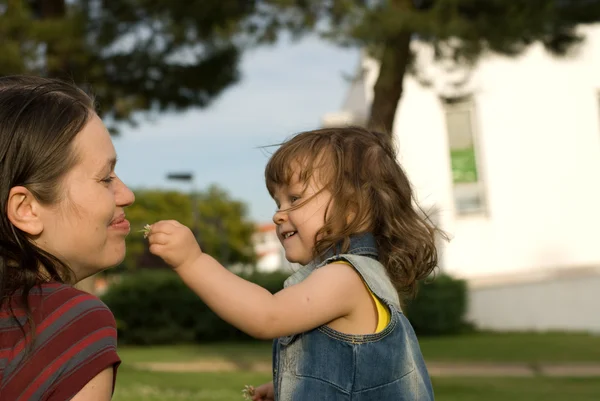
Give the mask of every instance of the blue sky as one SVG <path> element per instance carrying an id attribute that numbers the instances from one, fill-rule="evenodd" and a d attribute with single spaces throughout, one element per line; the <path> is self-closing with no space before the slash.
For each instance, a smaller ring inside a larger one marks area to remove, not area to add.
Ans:
<path id="1" fill-rule="evenodd" d="M 343 49 L 311 36 L 298 42 L 294 42 L 284 39 L 274 46 L 260 48 L 244 54 L 241 65 L 241 79 L 238 84 L 229 88 L 207 109 L 196 109 L 185 112 L 155 115 L 135 128 L 123 127 L 120 136 L 113 139 L 119 159 L 117 172 L 123 181 L 133 189 L 152 188 L 175 188 L 188 191 L 190 184 L 169 182 L 166 178 L 167 173 L 183 171 L 194 173 L 196 189 L 201 190 L 214 183 L 227 190 L 232 197 L 248 204 L 249 216 L 258 222 L 268 222 L 276 209 L 265 188 L 263 174 L 269 155 L 258 147 L 281 142 L 294 133 L 319 127 L 322 114 L 340 109 L 348 87 L 344 76 L 354 73 L 359 61 L 358 49 Z"/>

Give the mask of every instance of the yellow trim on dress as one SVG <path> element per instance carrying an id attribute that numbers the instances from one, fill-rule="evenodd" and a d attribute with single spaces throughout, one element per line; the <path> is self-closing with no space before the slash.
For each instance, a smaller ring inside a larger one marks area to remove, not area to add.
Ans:
<path id="1" fill-rule="evenodd" d="M 377 324 L 376 328 L 375 333 L 378 333 L 385 329 L 389 323 L 391 318 L 390 312 L 389 310 L 370 289 L 364 280 L 362 280 L 374 301 L 376 307 L 377 313 Z M 344 261 L 337 261 L 336 263 L 341 263 L 346 264 L 351 266 L 350 264 Z"/>

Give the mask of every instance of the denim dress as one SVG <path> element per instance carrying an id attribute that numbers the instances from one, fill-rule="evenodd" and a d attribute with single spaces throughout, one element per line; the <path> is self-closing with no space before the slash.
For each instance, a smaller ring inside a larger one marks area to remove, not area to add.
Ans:
<path id="1" fill-rule="evenodd" d="M 275 339 L 273 343 L 273 369 L 275 401 L 429 401 L 434 399 L 432 386 L 414 330 L 401 310 L 398 294 L 388 277 L 383 265 L 377 261 L 377 250 L 373 236 L 369 233 L 351 238 L 349 251 L 345 254 L 331 255 L 322 262 L 309 264 L 290 276 L 283 285 L 287 287 L 301 282 L 315 269 L 335 261 L 345 261 L 354 267 L 374 294 L 387 306 L 390 312 L 390 322 L 384 330 L 375 334 L 353 335 L 339 332 L 324 325 L 307 332 Z"/>

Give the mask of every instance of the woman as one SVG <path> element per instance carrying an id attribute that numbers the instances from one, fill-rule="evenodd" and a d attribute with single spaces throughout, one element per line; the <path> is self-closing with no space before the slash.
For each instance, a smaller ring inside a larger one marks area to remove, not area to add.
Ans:
<path id="1" fill-rule="evenodd" d="M 132 204 L 135 195 L 115 176 L 116 153 L 109 134 L 94 110 L 94 103 L 84 92 L 64 82 L 36 77 L 16 76 L 0 78 L 0 346 L 0 400 L 38 400 L 59 401 L 110 400 L 114 387 L 116 371 L 120 361 L 116 351 L 116 330 L 114 316 L 98 298 L 73 288 L 72 284 L 121 262 L 125 254 L 125 238 L 129 231 L 129 223 L 125 218 L 124 208 Z"/>

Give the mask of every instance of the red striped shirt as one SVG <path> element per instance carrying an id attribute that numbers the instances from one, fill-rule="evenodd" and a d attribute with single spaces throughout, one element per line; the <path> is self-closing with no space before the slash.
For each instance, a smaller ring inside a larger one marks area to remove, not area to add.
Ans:
<path id="1" fill-rule="evenodd" d="M 105 369 L 112 366 L 116 370 L 120 362 L 116 349 L 117 343 L 115 318 L 105 304 L 96 297 L 67 285 L 56 283 L 48 283 L 31 290 L 29 301 L 36 327 L 35 342 L 30 348 L 30 334 L 24 311 L 16 294 L 10 301 L 18 320 L 25 325 L 25 335 L 9 312 L 8 302 L 4 304 L 0 310 L 0 400 L 15 401 L 67 401 L 80 391 L 87 382 Z"/>

